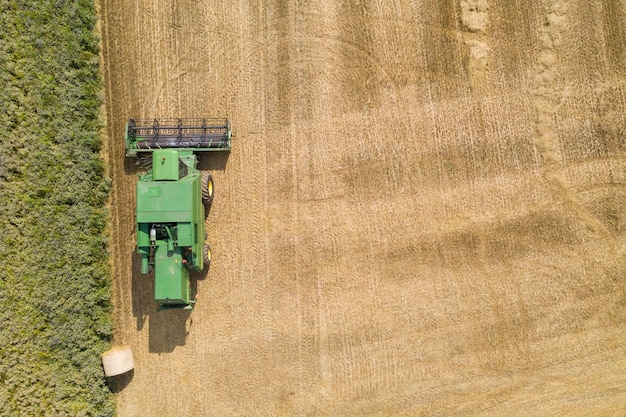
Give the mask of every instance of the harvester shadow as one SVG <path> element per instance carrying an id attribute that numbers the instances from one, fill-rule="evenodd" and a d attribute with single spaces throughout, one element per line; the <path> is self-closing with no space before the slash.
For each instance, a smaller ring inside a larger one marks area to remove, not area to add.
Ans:
<path id="1" fill-rule="evenodd" d="M 148 275 L 142 275 L 140 272 L 141 268 L 140 263 L 140 258 L 136 250 L 135 250 L 132 257 L 132 268 L 131 291 L 133 316 L 136 318 L 137 322 L 136 326 L 138 331 L 142 330 L 149 315 L 156 307 L 153 302 L 154 286 L 154 277 L 152 273 Z"/>
<path id="2" fill-rule="evenodd" d="M 198 153 L 198 169 L 205 171 L 223 171 L 225 170 L 230 156 L 230 152 L 207 152 L 202 154 Z"/>
<path id="3" fill-rule="evenodd" d="M 142 166 L 146 165 L 146 160 L 143 158 L 134 158 L 124 157 L 124 170 L 126 175 L 137 175 L 141 173 L 141 172 L 146 170 Z"/>
<path id="4" fill-rule="evenodd" d="M 196 154 L 198 157 L 198 168 L 202 171 L 225 171 L 230 156 L 230 152 L 199 152 Z M 124 170 L 126 175 L 138 175 L 150 168 L 150 156 L 146 156 L 141 158 L 125 158 L 124 163 Z"/>
<path id="5" fill-rule="evenodd" d="M 197 282 L 200 280 L 205 280 L 208 274 L 210 269 L 210 264 L 209 266 L 205 266 L 204 270 L 199 272 L 190 272 L 192 290 L 194 294 L 197 294 Z"/>
<path id="6" fill-rule="evenodd" d="M 137 318 L 137 331 L 142 331 L 148 320 L 149 352 L 154 353 L 165 353 L 172 352 L 176 347 L 185 345 L 192 321 L 190 317 L 191 310 L 169 310 L 157 311 L 157 306 L 154 300 L 154 272 L 143 276 L 140 272 L 140 258 L 136 252 L 133 256 L 132 281 L 132 301 L 133 315 Z M 196 291 L 196 280 L 192 278 L 192 291 Z"/>
<path id="7" fill-rule="evenodd" d="M 164 310 L 159 312 L 155 311 L 151 313 L 149 327 L 149 352 L 154 353 L 168 353 L 173 351 L 178 346 L 185 346 L 186 338 L 189 333 L 188 325 L 191 326 L 192 319 L 190 317 L 191 310 L 183 310 L 175 309 L 173 310 Z"/>

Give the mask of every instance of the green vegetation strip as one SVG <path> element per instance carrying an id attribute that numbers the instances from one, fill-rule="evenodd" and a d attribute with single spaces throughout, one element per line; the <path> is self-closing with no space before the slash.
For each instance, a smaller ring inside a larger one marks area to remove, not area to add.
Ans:
<path id="1" fill-rule="evenodd" d="M 113 397 L 105 382 L 99 355 L 108 348 L 112 329 L 110 318 L 109 269 L 105 229 L 107 221 L 106 203 L 109 187 L 99 154 L 101 125 L 100 116 L 102 83 L 99 73 L 99 39 L 94 30 L 97 18 L 93 0 L 56 1 L 42 0 L 0 0 L 0 172 L 0 416 L 109 416 L 115 413 Z"/>

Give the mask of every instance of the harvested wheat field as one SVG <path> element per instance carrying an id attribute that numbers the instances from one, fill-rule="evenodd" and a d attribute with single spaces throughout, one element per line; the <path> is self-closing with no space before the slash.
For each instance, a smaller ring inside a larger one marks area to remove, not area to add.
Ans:
<path id="1" fill-rule="evenodd" d="M 177 415 L 198 416 L 571 416 L 626 415 L 626 2 L 622 0 L 314 0 L 310 1 L 190 0 L 100 0 L 107 121 L 107 160 L 113 181 L 111 243 L 116 331 L 115 343 L 132 345 L 137 368 L 117 397 L 120 417 Z M 155 311 L 152 277 L 140 275 L 134 250 L 134 187 L 139 169 L 124 157 L 123 130 L 127 118 L 227 116 L 233 124 L 233 148 L 229 155 L 202 155 L 201 168 L 212 171 L 216 192 L 206 227 L 213 254 L 210 270 L 197 278 L 198 303 L 193 312 Z"/>

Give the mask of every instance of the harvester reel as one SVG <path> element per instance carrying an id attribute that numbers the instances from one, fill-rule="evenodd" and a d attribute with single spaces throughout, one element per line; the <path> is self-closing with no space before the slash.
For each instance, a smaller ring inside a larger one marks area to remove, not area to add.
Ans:
<path id="1" fill-rule="evenodd" d="M 213 180 L 211 174 L 206 172 L 202 172 L 202 200 L 205 205 L 210 205 L 213 199 L 214 191 Z"/>
<path id="2" fill-rule="evenodd" d="M 127 124 L 125 140 L 127 156 L 137 156 L 142 153 L 150 153 L 155 150 L 172 148 L 183 149 L 188 149 L 201 152 L 206 151 L 229 151 L 231 147 L 231 135 L 230 124 L 227 119 L 183 119 L 178 118 L 174 119 L 130 119 Z"/>

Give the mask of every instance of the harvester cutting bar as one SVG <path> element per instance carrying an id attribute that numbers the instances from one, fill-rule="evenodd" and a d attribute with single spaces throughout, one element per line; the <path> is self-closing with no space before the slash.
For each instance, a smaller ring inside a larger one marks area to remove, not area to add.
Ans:
<path id="1" fill-rule="evenodd" d="M 195 151 L 229 151 L 231 147 L 230 141 L 231 137 L 230 122 L 226 119 L 210 119 L 145 119 L 141 120 L 131 119 L 127 122 L 126 137 L 126 152 L 128 156 L 133 156 L 140 152 L 150 152 L 156 149 L 191 149 Z"/>

